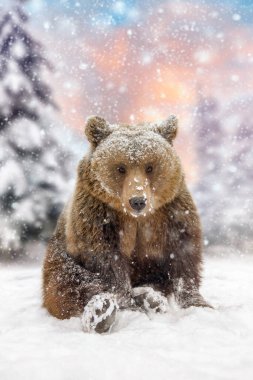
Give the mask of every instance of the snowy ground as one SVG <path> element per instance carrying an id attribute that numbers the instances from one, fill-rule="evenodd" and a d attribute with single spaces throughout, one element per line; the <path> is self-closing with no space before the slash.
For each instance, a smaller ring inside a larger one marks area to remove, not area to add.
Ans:
<path id="1" fill-rule="evenodd" d="M 234 258 L 206 258 L 205 272 L 202 293 L 215 306 L 217 310 L 191 309 L 186 311 L 178 310 L 172 303 L 170 312 L 166 316 L 156 315 L 150 321 L 144 313 L 126 312 L 120 315 L 118 323 L 111 334 L 102 335 L 82 333 L 79 319 L 75 318 L 65 321 L 60 321 L 50 316 L 41 306 L 40 292 L 41 280 L 40 268 L 32 266 L 7 266 L 0 263 L 0 380 L 16 379 L 30 380 L 73 380 L 112 380 L 173 379 L 178 380 L 213 379 L 253 379 L 253 361 L 252 357 L 253 341 L 253 292 L 252 273 L 253 257 L 244 257 Z"/>

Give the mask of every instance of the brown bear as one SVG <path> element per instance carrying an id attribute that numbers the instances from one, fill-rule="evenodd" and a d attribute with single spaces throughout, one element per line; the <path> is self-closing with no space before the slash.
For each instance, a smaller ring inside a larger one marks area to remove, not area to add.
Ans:
<path id="1" fill-rule="evenodd" d="M 60 216 L 55 232 L 49 243 L 44 263 L 43 278 L 44 305 L 53 316 L 62 319 L 83 315 L 83 324 L 86 330 L 102 332 L 109 330 L 114 322 L 118 308 L 141 308 L 145 310 L 166 311 L 167 296 L 173 294 L 179 305 L 184 308 L 195 306 L 210 307 L 199 293 L 201 274 L 201 231 L 198 213 L 186 185 L 180 162 L 172 143 L 177 133 L 177 119 L 173 116 L 164 122 L 155 124 L 125 125 L 111 125 L 98 116 L 89 118 L 86 124 L 85 133 L 91 145 L 90 153 L 81 160 L 78 169 L 76 186 L 72 198 Z"/>

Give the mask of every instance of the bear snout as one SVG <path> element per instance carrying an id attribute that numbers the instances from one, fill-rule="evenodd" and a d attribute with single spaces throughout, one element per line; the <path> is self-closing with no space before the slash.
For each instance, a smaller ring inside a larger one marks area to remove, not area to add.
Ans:
<path id="1" fill-rule="evenodd" d="M 145 208 L 147 200 L 146 198 L 142 197 L 134 197 L 129 199 L 130 206 L 136 211 L 140 211 Z"/>

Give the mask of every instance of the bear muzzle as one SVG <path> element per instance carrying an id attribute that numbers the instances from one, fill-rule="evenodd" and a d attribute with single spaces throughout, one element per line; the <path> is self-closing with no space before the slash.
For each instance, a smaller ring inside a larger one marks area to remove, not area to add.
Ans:
<path id="1" fill-rule="evenodd" d="M 132 197 L 134 198 L 130 198 L 129 201 L 130 205 L 132 209 L 139 212 L 145 208 L 147 201 L 147 199 L 143 197 Z"/>

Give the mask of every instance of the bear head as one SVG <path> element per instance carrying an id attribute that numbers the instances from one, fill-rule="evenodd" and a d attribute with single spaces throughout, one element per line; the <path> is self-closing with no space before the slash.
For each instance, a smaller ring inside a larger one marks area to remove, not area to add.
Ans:
<path id="1" fill-rule="evenodd" d="M 91 194 L 108 204 L 113 208 L 134 217 L 144 217 L 171 201 L 176 197 L 182 185 L 183 177 L 180 161 L 173 146 L 173 142 L 177 133 L 177 119 L 173 115 L 163 122 L 155 124 L 123 125 L 111 125 L 100 117 L 96 116 L 88 118 L 85 128 L 85 133 L 92 147 L 88 159 L 89 166 L 88 173 Z"/>

